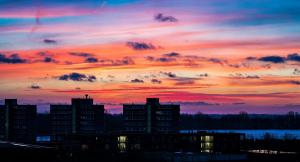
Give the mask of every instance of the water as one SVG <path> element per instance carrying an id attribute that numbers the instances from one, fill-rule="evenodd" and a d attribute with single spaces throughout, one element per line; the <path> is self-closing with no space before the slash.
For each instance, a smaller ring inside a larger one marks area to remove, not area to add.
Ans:
<path id="1" fill-rule="evenodd" d="M 36 138 L 36 142 L 50 142 L 50 136 L 37 136 Z"/>
<path id="2" fill-rule="evenodd" d="M 179 132 L 184 133 L 194 132 L 201 131 L 211 132 L 220 133 L 243 133 L 245 134 L 247 139 L 252 139 L 250 138 L 257 139 L 263 139 L 266 133 L 270 134 L 273 138 L 279 139 L 283 139 L 287 137 L 288 135 L 288 138 L 299 139 L 300 139 L 300 130 L 182 130 Z"/>
<path id="3" fill-rule="evenodd" d="M 273 138 L 279 139 L 283 139 L 287 137 L 294 139 L 300 139 L 300 130 L 180 130 L 180 133 L 194 133 L 204 131 L 213 133 L 243 133 L 245 134 L 247 139 L 263 139 L 266 133 L 270 134 Z M 36 141 L 39 142 L 50 142 L 50 136 L 37 136 Z"/>

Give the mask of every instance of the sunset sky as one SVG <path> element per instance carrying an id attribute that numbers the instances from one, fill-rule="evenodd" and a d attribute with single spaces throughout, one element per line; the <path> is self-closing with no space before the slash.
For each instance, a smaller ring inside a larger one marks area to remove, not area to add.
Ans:
<path id="1" fill-rule="evenodd" d="M 81 97 L 88 93 L 97 103 L 103 103 L 109 112 L 116 113 L 121 112 L 123 103 L 143 103 L 147 97 L 159 97 L 162 103 L 181 103 L 181 112 L 188 113 L 195 113 L 199 112 L 214 114 L 247 112 L 252 113 L 286 113 L 290 111 L 300 111 L 300 0 L 150 0 L 50 0 L 21 0 L 17 1 L 5 0 L 0 0 L 0 100 L 2 105 L 5 98 L 18 98 L 19 103 L 37 104 L 40 113 L 48 111 L 50 103 L 70 103 L 71 97 Z"/>

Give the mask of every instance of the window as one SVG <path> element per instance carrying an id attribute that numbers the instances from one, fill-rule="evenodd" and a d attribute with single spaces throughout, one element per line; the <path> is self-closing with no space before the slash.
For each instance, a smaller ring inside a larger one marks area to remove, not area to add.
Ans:
<path id="1" fill-rule="evenodd" d="M 127 136 L 119 136 L 118 139 L 118 150 L 121 152 L 125 152 L 127 148 L 127 142 L 126 144 L 127 140 Z"/>
<path id="2" fill-rule="evenodd" d="M 119 136 L 118 138 L 118 142 L 121 142 L 119 143 L 123 142 L 127 142 L 127 137 L 125 136 Z"/>

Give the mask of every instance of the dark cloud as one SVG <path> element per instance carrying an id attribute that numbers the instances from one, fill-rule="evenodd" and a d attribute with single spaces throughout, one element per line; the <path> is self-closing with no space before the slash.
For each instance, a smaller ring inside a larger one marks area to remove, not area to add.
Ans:
<path id="1" fill-rule="evenodd" d="M 300 62 L 300 55 L 297 53 L 293 53 L 295 54 L 289 54 L 286 59 L 286 60 L 291 61 L 293 61 Z"/>
<path id="2" fill-rule="evenodd" d="M 164 63 L 168 62 L 172 62 L 177 60 L 176 59 L 172 57 L 162 57 L 156 58 L 152 56 L 148 56 L 147 55 L 146 60 L 150 61 L 161 62 L 166 62 Z"/>
<path id="3" fill-rule="evenodd" d="M 57 63 L 59 61 L 57 61 L 51 57 L 47 56 L 49 57 L 45 57 L 43 61 L 43 62 L 48 63 Z"/>
<path id="4" fill-rule="evenodd" d="M 163 56 L 168 57 L 179 57 L 180 55 L 181 54 L 174 52 L 170 52 L 172 53 L 163 54 Z"/>
<path id="5" fill-rule="evenodd" d="M 33 84 L 29 87 L 32 89 L 41 89 L 41 87 L 40 86 L 36 84 Z"/>
<path id="6" fill-rule="evenodd" d="M 56 40 L 46 39 L 44 39 L 43 42 L 47 44 L 56 44 L 58 42 Z"/>
<path id="7" fill-rule="evenodd" d="M 206 73 L 202 73 L 204 74 L 199 74 L 199 77 L 208 77 L 208 74 Z"/>
<path id="8" fill-rule="evenodd" d="M 152 61 L 165 63 L 174 62 L 175 62 L 179 64 L 182 64 L 186 66 L 196 66 L 200 65 L 201 62 L 210 62 L 216 64 L 221 64 L 219 65 L 224 66 L 226 65 L 231 67 L 240 68 L 238 67 L 243 66 L 245 65 L 229 64 L 227 60 L 223 59 L 215 58 L 201 57 L 193 55 L 183 55 L 179 53 L 175 52 L 171 52 L 171 53 L 162 54 L 160 57 L 148 56 L 144 58 L 148 61 L 154 62 Z"/>
<path id="9" fill-rule="evenodd" d="M 91 57 L 94 55 L 90 53 L 78 52 L 70 52 L 69 54 L 73 56 L 86 57 Z"/>
<path id="10" fill-rule="evenodd" d="M 55 54 L 52 53 L 48 51 L 41 51 L 36 54 L 41 57 L 42 57 L 42 59 L 32 60 L 31 63 L 43 62 L 46 63 L 59 63 L 59 61 L 54 59 Z"/>
<path id="11" fill-rule="evenodd" d="M 50 57 L 45 57 L 44 60 L 44 62 L 52 62 L 52 58 Z"/>
<path id="12" fill-rule="evenodd" d="M 74 72 L 75 73 L 65 74 L 58 77 L 58 80 L 62 80 L 69 81 L 67 80 L 78 81 L 85 81 L 92 82 L 96 81 L 97 78 L 95 76 L 91 75 L 87 75 Z"/>
<path id="13" fill-rule="evenodd" d="M 135 63 L 132 58 L 128 57 L 125 57 L 119 60 L 118 59 L 113 61 L 113 65 L 131 65 L 135 64 Z"/>
<path id="14" fill-rule="evenodd" d="M 125 57 L 121 59 L 111 60 L 113 59 L 101 59 L 97 61 L 102 65 L 109 66 L 115 66 L 130 65 L 134 65 L 135 63 L 133 59 L 129 57 Z"/>
<path id="15" fill-rule="evenodd" d="M 88 80 L 89 82 L 93 82 L 96 81 L 97 78 L 95 76 L 91 75 L 92 76 L 88 76 Z"/>
<path id="16" fill-rule="evenodd" d="M 257 75 L 249 75 L 245 77 L 248 79 L 257 79 L 261 78 Z"/>
<path id="17" fill-rule="evenodd" d="M 285 63 L 287 61 L 293 61 L 300 62 L 300 55 L 298 53 L 295 53 L 287 55 L 287 57 L 281 56 L 271 55 L 273 56 L 266 56 L 258 58 L 252 57 L 247 57 L 246 60 L 250 60 L 251 61 L 256 60 L 265 62 L 278 63 Z"/>
<path id="18" fill-rule="evenodd" d="M 213 63 L 219 64 L 223 66 L 225 62 L 226 64 L 227 61 L 216 58 L 210 58 L 207 60 Z"/>
<path id="19" fill-rule="evenodd" d="M 300 69 L 295 68 L 293 72 L 294 75 L 300 75 Z"/>
<path id="20" fill-rule="evenodd" d="M 217 58 L 202 57 L 193 55 L 188 55 L 184 56 L 179 56 L 184 63 L 185 66 L 197 66 L 201 65 L 202 62 L 209 62 L 214 64 L 218 64 L 222 66 L 228 66 L 234 68 L 247 67 L 248 65 L 244 63 L 238 64 L 233 64 L 229 63 L 229 61 L 225 59 Z M 247 58 L 250 59 L 252 58 Z"/>
<path id="21" fill-rule="evenodd" d="M 21 58 L 18 54 L 11 54 L 10 56 L 6 56 L 6 55 L 0 53 L 0 63 L 9 63 L 13 64 L 28 63 L 36 63 L 40 62 L 47 63 L 59 63 L 59 61 L 58 61 L 53 58 L 53 54 L 46 52 L 40 52 L 36 55 L 43 57 L 39 59 L 34 59 L 28 60 L 30 59 L 25 59 Z"/>
<path id="22" fill-rule="evenodd" d="M 177 60 L 175 58 L 165 57 L 160 57 L 162 58 L 158 58 L 154 61 L 161 62 L 172 62 Z"/>
<path id="23" fill-rule="evenodd" d="M 2 54 L 0 54 L 0 63 L 16 64 L 25 63 L 28 61 L 25 59 L 20 58 L 18 54 L 11 54 L 11 55 L 7 57 L 6 55 Z"/>
<path id="24" fill-rule="evenodd" d="M 120 59 L 114 59 L 116 60 L 110 59 L 99 59 L 98 57 L 98 62 L 84 67 L 74 68 L 73 67 L 69 69 L 77 70 L 92 69 L 100 67 L 107 67 L 120 66 L 133 65 L 135 64 L 134 60 L 130 57 L 124 57 Z"/>
<path id="25" fill-rule="evenodd" d="M 128 42 L 125 44 L 135 50 L 151 50 L 156 49 L 154 45 L 153 47 L 153 45 L 149 43 L 139 42 Z"/>
<path id="26" fill-rule="evenodd" d="M 167 76 L 171 78 L 176 78 L 176 74 L 175 74 L 171 72 L 159 72 L 162 74 Z"/>
<path id="27" fill-rule="evenodd" d="M 150 81 L 154 84 L 161 84 L 162 82 L 162 81 L 157 79 L 153 79 Z"/>
<path id="28" fill-rule="evenodd" d="M 129 82 L 134 83 L 144 83 L 144 81 L 140 79 L 136 79 L 138 78 L 132 80 Z"/>
<path id="29" fill-rule="evenodd" d="M 250 57 L 252 56 L 248 57 L 247 56 L 246 60 L 256 60 L 258 58 L 254 57 Z"/>
<path id="30" fill-rule="evenodd" d="M 176 61 L 176 58 L 180 57 L 180 54 L 175 52 L 170 52 L 172 53 L 162 54 L 162 57 L 158 57 L 158 58 L 152 56 L 148 56 L 147 55 L 146 60 L 150 61 L 163 62 L 171 62 Z"/>
<path id="31" fill-rule="evenodd" d="M 92 63 L 98 62 L 98 59 L 93 57 L 89 57 L 87 58 L 86 58 L 85 62 Z"/>
<path id="32" fill-rule="evenodd" d="M 285 62 L 285 58 L 280 56 L 264 56 L 266 57 L 262 57 L 257 60 L 265 62 L 280 63 L 284 63 Z"/>
<path id="33" fill-rule="evenodd" d="M 290 82 L 291 84 L 300 85 L 300 81 L 292 80 Z"/>
<path id="34" fill-rule="evenodd" d="M 157 13 L 159 14 L 154 15 L 154 20 L 158 21 L 159 22 L 176 22 L 179 20 L 175 18 L 176 17 L 170 16 L 166 16 L 161 13 Z"/>

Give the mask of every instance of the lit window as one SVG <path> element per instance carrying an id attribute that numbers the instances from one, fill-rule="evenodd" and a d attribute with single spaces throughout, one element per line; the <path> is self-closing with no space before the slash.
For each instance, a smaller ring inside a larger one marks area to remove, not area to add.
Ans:
<path id="1" fill-rule="evenodd" d="M 126 143 L 119 143 L 118 146 L 119 151 L 121 152 L 125 152 L 126 150 Z"/>
<path id="2" fill-rule="evenodd" d="M 212 152 L 213 148 L 213 136 L 201 136 L 201 152 Z"/>
<path id="3" fill-rule="evenodd" d="M 119 136 L 118 138 L 118 142 L 127 142 L 127 137 L 125 136 Z"/>
<path id="4" fill-rule="evenodd" d="M 201 141 L 206 142 L 212 142 L 213 140 L 213 136 L 201 136 Z"/>

